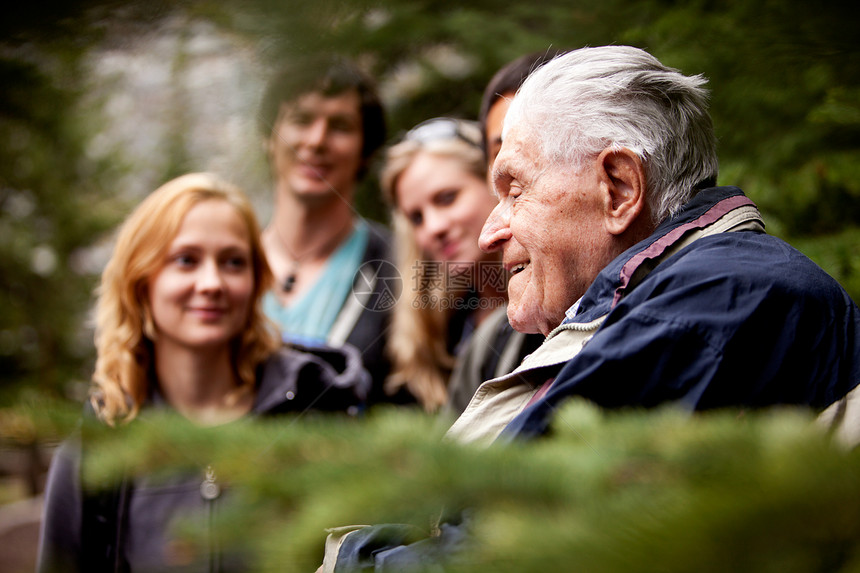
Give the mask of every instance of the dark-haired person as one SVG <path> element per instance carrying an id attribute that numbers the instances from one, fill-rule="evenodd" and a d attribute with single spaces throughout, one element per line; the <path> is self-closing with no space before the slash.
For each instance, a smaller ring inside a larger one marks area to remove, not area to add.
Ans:
<path id="1" fill-rule="evenodd" d="M 308 345 L 320 344 L 337 347 L 348 343 L 358 348 L 375 383 L 370 400 L 386 399 L 381 390 L 390 367 L 384 353 L 391 306 L 386 290 L 396 283 L 385 280 L 391 273 L 390 234 L 386 229 L 357 215 L 354 205 L 356 189 L 375 152 L 383 145 L 386 135 L 384 112 L 373 81 L 351 62 L 339 58 L 315 57 L 295 61 L 274 75 L 265 92 L 259 117 L 274 183 L 274 211 L 261 239 L 277 284 L 264 298 L 264 312 L 280 326 L 288 339 Z"/>
<path id="2" fill-rule="evenodd" d="M 520 86 L 531 73 L 564 52 L 558 49 L 548 49 L 546 50 L 523 55 L 507 63 L 494 74 L 484 89 L 478 119 L 482 129 L 483 143 L 488 165 L 488 175 L 492 174 L 492 167 L 501 147 L 503 121 L 511 102 Z"/>

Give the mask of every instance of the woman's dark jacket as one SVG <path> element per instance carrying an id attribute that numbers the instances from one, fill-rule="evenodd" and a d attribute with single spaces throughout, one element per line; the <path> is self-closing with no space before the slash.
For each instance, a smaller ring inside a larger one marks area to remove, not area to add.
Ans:
<path id="1" fill-rule="evenodd" d="M 79 438 L 70 438 L 61 445 L 54 457 L 48 479 L 39 548 L 37 572 L 75 571 L 230 571 L 244 569 L 236 556 L 231 557 L 213 545 L 205 553 L 193 554 L 189 547 L 171 538 L 171 527 L 180 520 L 194 519 L 200 528 L 209 528 L 225 495 L 210 467 L 209 482 L 205 465 L 196 475 L 183 474 L 156 480 L 149 476 L 123 482 L 96 495 L 83 494 L 80 481 L 82 443 Z M 261 417 L 315 410 L 357 412 L 370 389 L 370 377 L 362 366 L 358 350 L 348 345 L 339 349 L 284 348 L 263 364 L 258 373 L 259 383 L 251 415 Z M 147 405 L 148 411 L 166 404 L 155 394 Z"/>

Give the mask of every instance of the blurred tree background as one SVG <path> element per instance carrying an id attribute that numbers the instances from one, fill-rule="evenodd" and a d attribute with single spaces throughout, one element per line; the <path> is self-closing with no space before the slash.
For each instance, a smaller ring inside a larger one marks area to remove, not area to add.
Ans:
<path id="1" fill-rule="evenodd" d="M 645 48 L 669 65 L 709 77 L 721 160 L 720 184 L 738 184 L 761 206 L 770 231 L 804 250 L 860 300 L 860 49 L 856 28 L 860 7 L 851 3 L 754 0 L 605 0 L 601 2 L 481 0 L 464 3 L 441 0 L 275 0 L 93 1 L 55 0 L 6 8 L 0 27 L 0 162 L 0 336 L 1 406 L 34 391 L 79 399 L 92 368 L 92 341 L 86 319 L 114 226 L 144 194 L 169 178 L 189 170 L 215 170 L 240 184 L 253 196 L 264 222 L 268 216 L 268 174 L 255 121 L 257 100 L 268 70 L 284 60 L 326 50 L 351 56 L 378 79 L 387 106 L 391 139 L 423 119 L 441 114 L 475 118 L 483 87 L 497 68 L 525 52 L 621 42 Z M 387 219 L 371 177 L 359 195 L 359 210 L 369 218 Z"/>

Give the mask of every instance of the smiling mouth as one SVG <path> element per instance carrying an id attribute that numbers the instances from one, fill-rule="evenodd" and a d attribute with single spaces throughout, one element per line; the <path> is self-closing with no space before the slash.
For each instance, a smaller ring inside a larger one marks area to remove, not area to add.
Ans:
<path id="1" fill-rule="evenodd" d="M 511 275 L 516 275 L 526 269 L 527 263 L 520 263 L 515 265 L 510 269 L 510 271 Z"/>
<path id="2" fill-rule="evenodd" d="M 325 174 L 327 170 L 327 167 L 323 165 L 315 165 L 304 163 L 300 165 L 305 171 L 305 175 L 309 175 L 318 178 L 322 178 Z"/>
<path id="3" fill-rule="evenodd" d="M 450 242 L 443 245 L 441 249 L 441 252 L 444 258 L 449 258 L 458 252 L 458 243 Z"/>
<path id="4" fill-rule="evenodd" d="M 220 316 L 226 314 L 227 310 L 223 308 L 204 308 L 199 307 L 188 309 L 192 312 L 198 315 L 208 317 L 216 316 Z"/>

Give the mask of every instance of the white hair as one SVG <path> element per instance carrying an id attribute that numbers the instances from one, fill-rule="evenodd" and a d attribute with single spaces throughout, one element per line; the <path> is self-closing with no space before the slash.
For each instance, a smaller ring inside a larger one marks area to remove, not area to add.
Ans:
<path id="1" fill-rule="evenodd" d="M 520 88 L 505 118 L 505 133 L 515 124 L 539 147 L 539 151 L 552 161 L 579 164 L 609 147 L 619 149 L 628 148 L 639 156 L 645 166 L 648 203 L 655 223 L 675 213 L 703 183 L 715 184 L 718 166 L 712 122 L 708 112 L 708 92 L 703 86 L 708 82 L 702 75 L 688 76 L 664 65 L 645 51 L 627 46 L 606 46 L 578 49 L 555 58 L 530 75 Z"/>

